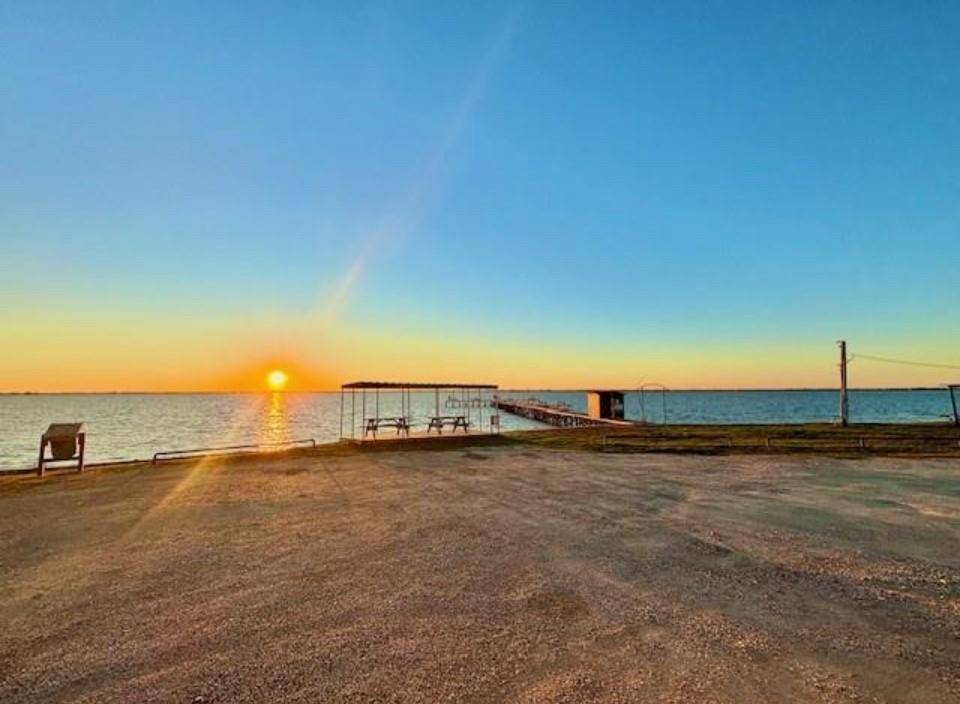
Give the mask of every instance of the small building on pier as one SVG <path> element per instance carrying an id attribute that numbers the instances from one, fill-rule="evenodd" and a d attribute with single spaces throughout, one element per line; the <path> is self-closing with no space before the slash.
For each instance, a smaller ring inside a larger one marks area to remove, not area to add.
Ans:
<path id="1" fill-rule="evenodd" d="M 624 420 L 624 393 L 616 390 L 586 390 L 587 414 L 590 418 L 614 420 Z"/>

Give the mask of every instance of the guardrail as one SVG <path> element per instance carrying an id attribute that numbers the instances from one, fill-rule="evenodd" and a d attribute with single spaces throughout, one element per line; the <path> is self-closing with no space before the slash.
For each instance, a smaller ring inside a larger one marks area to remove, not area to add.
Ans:
<path id="1" fill-rule="evenodd" d="M 679 451 L 690 451 L 710 449 L 767 450 L 797 450 L 870 451 L 879 452 L 906 449 L 960 449 L 960 438 L 947 436 L 915 437 L 903 435 L 853 435 L 846 437 L 829 436 L 823 437 L 779 437 L 775 435 L 746 438 L 730 434 L 692 434 L 684 436 L 651 433 L 647 434 L 621 434 L 600 436 L 600 448 L 604 451 L 636 451 L 663 449 L 675 449 Z"/>
<path id="2" fill-rule="evenodd" d="M 211 455 L 252 453 L 259 452 L 266 448 L 280 448 L 295 449 L 299 446 L 317 448 L 317 442 L 314 438 L 308 439 L 240 445 L 165 451 L 158 452 L 153 455 L 152 464 L 164 460 L 181 459 Z"/>

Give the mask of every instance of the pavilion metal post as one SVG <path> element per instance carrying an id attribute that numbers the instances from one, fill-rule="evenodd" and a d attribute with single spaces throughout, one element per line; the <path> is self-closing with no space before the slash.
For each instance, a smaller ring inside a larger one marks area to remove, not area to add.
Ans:
<path id="1" fill-rule="evenodd" d="M 956 397 L 955 395 L 956 389 L 960 388 L 960 385 L 954 385 L 952 384 L 947 386 L 950 393 L 951 403 L 953 412 L 954 424 L 960 427 L 960 413 L 958 413 L 958 407 Z"/>
<path id="2" fill-rule="evenodd" d="M 439 387 L 435 389 L 435 414 L 438 418 L 440 416 L 439 409 Z"/>
<path id="3" fill-rule="evenodd" d="M 362 414 L 361 421 L 363 436 L 362 436 L 365 441 L 366 437 L 366 389 L 364 388 L 361 395 L 362 395 L 361 412 Z"/>
<path id="4" fill-rule="evenodd" d="M 344 401 L 344 390 L 341 385 L 340 396 L 340 403 L 339 426 L 339 438 L 343 440 L 343 423 Z"/>
<path id="5" fill-rule="evenodd" d="M 351 389 L 351 439 L 355 439 L 355 405 L 356 407 L 355 398 L 355 389 Z"/>

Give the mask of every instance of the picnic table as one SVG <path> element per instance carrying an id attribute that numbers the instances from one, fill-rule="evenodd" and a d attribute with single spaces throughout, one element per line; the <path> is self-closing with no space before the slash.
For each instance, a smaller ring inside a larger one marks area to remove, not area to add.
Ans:
<path id="1" fill-rule="evenodd" d="M 430 418 L 427 429 L 428 435 L 431 430 L 435 428 L 439 434 L 442 434 L 442 428 L 445 426 L 452 426 L 452 432 L 456 432 L 457 427 L 463 428 L 465 435 L 468 431 L 469 423 L 464 415 L 457 415 L 453 416 L 434 416 Z"/>
<path id="2" fill-rule="evenodd" d="M 377 431 L 381 428 L 395 428 L 398 436 L 402 432 L 409 435 L 410 429 L 410 423 L 408 418 L 404 416 L 398 416 L 394 417 L 373 417 L 365 419 L 364 437 L 371 433 L 376 438 Z"/>

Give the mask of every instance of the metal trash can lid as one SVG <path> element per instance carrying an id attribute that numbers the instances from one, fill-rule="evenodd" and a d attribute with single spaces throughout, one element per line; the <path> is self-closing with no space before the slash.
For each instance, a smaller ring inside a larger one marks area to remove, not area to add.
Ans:
<path id="1" fill-rule="evenodd" d="M 49 440 L 55 440 L 76 439 L 79 433 L 84 431 L 83 422 L 77 423 L 54 423 L 50 424 L 47 430 L 43 435 L 43 438 Z"/>

